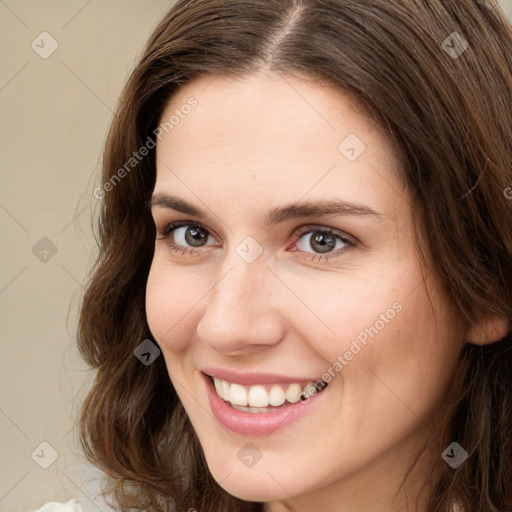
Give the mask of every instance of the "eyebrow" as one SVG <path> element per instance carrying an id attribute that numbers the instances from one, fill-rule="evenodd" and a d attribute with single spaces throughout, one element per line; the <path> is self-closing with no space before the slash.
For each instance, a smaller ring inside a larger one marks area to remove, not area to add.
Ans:
<path id="1" fill-rule="evenodd" d="M 318 217 L 326 215 L 359 216 L 367 216 L 379 218 L 383 218 L 384 215 L 364 205 L 359 204 L 339 199 L 332 199 L 330 200 L 308 201 L 276 207 L 270 210 L 267 214 L 265 221 L 266 226 L 271 226 L 294 218 L 313 217 Z M 207 213 L 203 210 L 193 205 L 178 197 L 161 193 L 154 194 L 148 203 L 150 209 L 158 207 L 171 209 L 203 219 L 207 218 Z"/>

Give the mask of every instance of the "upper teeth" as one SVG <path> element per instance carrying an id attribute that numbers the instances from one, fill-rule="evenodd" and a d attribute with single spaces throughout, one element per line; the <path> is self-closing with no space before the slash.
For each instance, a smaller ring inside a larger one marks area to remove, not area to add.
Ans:
<path id="1" fill-rule="evenodd" d="M 310 396 L 317 392 L 313 382 L 309 382 L 304 386 L 298 383 L 286 384 L 285 385 L 275 384 L 268 386 L 261 385 L 245 386 L 234 383 L 230 383 L 224 380 L 213 377 L 214 385 L 218 395 L 224 400 L 230 402 L 234 405 L 255 407 L 280 406 L 286 401 L 291 403 L 295 403 L 299 401 L 300 396 L 303 391 L 306 396 Z"/>

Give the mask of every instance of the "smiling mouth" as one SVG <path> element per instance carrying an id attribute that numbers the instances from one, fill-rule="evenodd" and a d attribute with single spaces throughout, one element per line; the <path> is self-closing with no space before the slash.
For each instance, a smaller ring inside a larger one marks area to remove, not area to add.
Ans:
<path id="1" fill-rule="evenodd" d="M 217 395 L 235 409 L 249 413 L 266 413 L 278 410 L 293 405 L 300 401 L 304 401 L 320 392 L 327 387 L 327 383 L 321 380 L 315 381 L 280 384 L 262 384 L 247 386 L 221 379 L 213 376 L 208 376 L 213 383 Z"/>

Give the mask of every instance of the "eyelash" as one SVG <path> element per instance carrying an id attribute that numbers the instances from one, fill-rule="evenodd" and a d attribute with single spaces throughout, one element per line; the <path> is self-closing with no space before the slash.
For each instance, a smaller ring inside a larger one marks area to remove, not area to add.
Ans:
<path id="1" fill-rule="evenodd" d="M 332 236 L 341 241 L 347 247 L 323 254 L 321 253 L 310 253 L 302 251 L 296 249 L 291 252 L 301 252 L 305 254 L 304 258 L 315 261 L 327 260 L 331 258 L 340 256 L 340 254 L 357 245 L 355 240 L 349 238 L 342 232 L 330 227 L 317 225 L 307 225 L 299 228 L 294 234 L 293 244 L 297 242 L 307 233 L 320 233 Z M 204 230 L 211 236 L 211 234 L 205 227 L 198 223 L 193 221 L 176 221 L 166 225 L 159 233 L 157 240 L 165 241 L 171 250 L 181 255 L 200 256 L 202 251 L 201 248 L 184 247 L 173 242 L 172 237 L 173 231 L 184 226 L 200 228 Z"/>

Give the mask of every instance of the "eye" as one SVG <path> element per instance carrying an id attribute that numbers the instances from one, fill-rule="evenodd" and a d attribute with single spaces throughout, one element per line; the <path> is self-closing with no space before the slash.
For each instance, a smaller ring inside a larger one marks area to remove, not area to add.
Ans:
<path id="1" fill-rule="evenodd" d="M 165 240 L 168 246 L 174 251 L 184 253 L 192 253 L 197 248 L 213 245 L 212 241 L 208 239 L 213 239 L 212 235 L 203 227 L 200 224 L 183 221 L 178 221 L 167 225 L 160 234 L 160 240 Z"/>
<path id="2" fill-rule="evenodd" d="M 350 247 L 354 247 L 356 243 L 341 232 L 332 228 L 319 226 L 304 226 L 296 235 L 300 237 L 295 244 L 298 250 L 320 257 L 318 259 L 326 259 L 338 255 L 339 251 L 343 251 Z M 336 253 L 331 255 L 331 253 Z"/>
<path id="3" fill-rule="evenodd" d="M 207 243 L 209 235 L 207 231 L 203 228 L 199 226 L 193 225 L 191 226 L 185 226 L 174 228 L 173 233 L 173 237 L 176 244 L 180 245 L 184 245 L 188 244 L 193 247 L 201 247 L 208 244 Z"/>
<path id="4" fill-rule="evenodd" d="M 305 253 L 310 259 L 325 260 L 345 252 L 348 248 L 356 246 L 356 242 L 340 231 L 324 226 L 309 225 L 301 227 L 295 234 L 295 247 L 290 251 Z M 206 228 L 197 223 L 188 221 L 176 221 L 167 225 L 159 234 L 158 240 L 163 240 L 173 252 L 190 255 L 201 255 L 201 248 L 215 245 L 215 239 Z"/>

